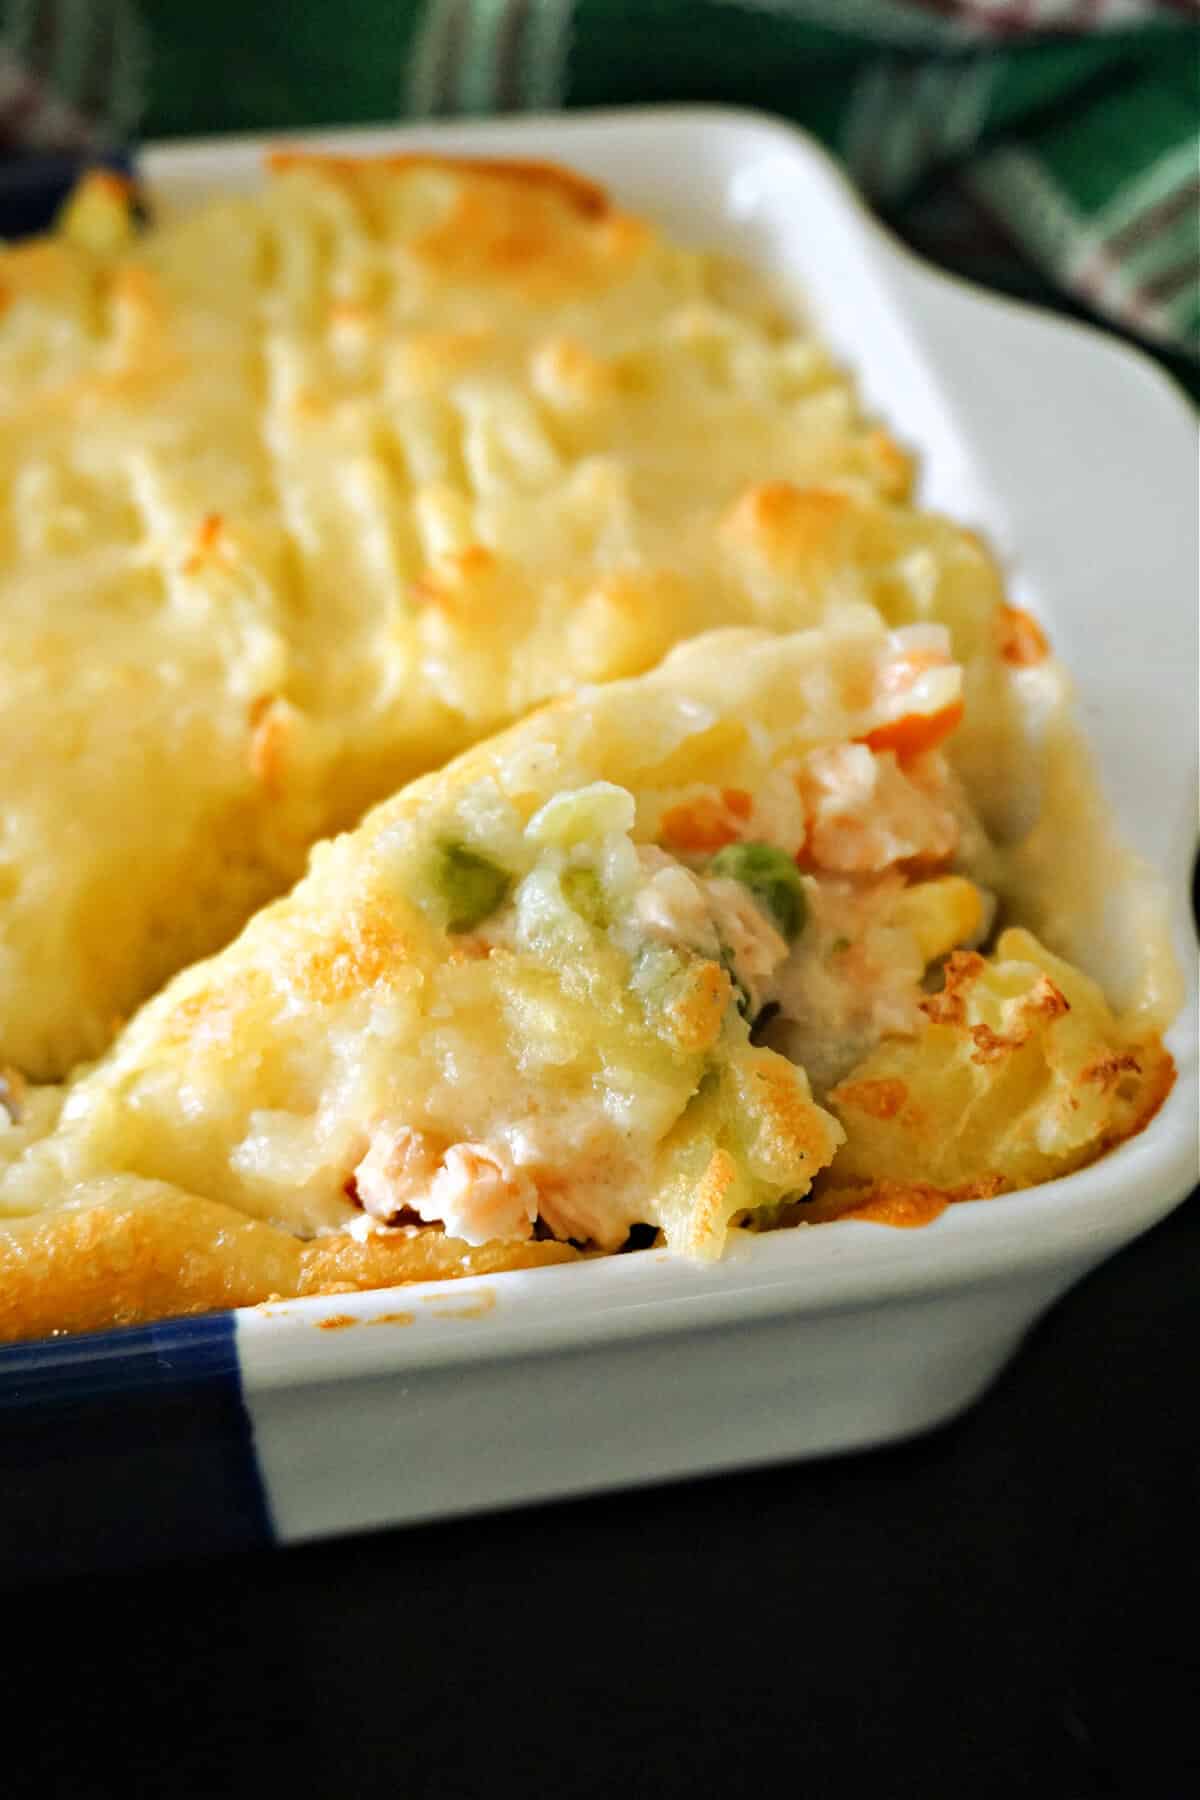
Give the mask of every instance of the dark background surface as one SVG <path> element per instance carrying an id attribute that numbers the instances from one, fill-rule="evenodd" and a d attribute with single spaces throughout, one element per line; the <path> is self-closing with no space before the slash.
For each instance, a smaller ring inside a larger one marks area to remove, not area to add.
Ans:
<path id="1" fill-rule="evenodd" d="M 5 1761 L 18 1795 L 492 1795 L 500 1785 L 534 1797 L 662 1794 L 826 1796 L 1144 1796 L 1166 1800 L 1200 1791 L 1200 1557 L 1200 1205 L 1194 1200 L 1090 1278 L 1050 1314 L 994 1389 L 960 1421 L 899 1448 L 291 1550 L 22 1588 L 3 1601 Z M 130 1508 L 153 1506 L 131 1474 Z"/>

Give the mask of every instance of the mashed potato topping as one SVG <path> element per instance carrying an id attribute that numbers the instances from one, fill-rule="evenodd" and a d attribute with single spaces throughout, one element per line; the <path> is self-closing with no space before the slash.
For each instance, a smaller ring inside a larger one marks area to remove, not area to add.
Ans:
<path id="1" fill-rule="evenodd" d="M 261 194 L 219 199 L 135 236 L 120 184 L 92 184 L 56 236 L 0 250 L 0 776 L 7 802 L 0 858 L 0 1057 L 39 1079 L 56 1078 L 105 1048 L 122 1019 L 179 967 L 227 942 L 255 908 L 299 877 L 311 842 L 355 822 L 367 805 L 555 694 L 650 667 L 675 642 L 719 624 L 800 628 L 847 604 L 870 601 L 899 623 L 1000 599 L 992 563 L 967 532 L 908 508 L 909 460 L 857 407 L 849 382 L 810 332 L 787 319 L 754 276 L 673 243 L 568 173 L 515 164 L 280 158 Z"/>
<path id="2" fill-rule="evenodd" d="M 856 411 L 846 380 L 750 281 L 672 244 L 563 171 L 414 159 L 367 164 L 284 158 L 264 195 L 221 202 L 134 240 L 120 192 L 90 190 L 58 238 L 0 253 L 0 759 L 8 800 L 0 879 L 0 1337 L 93 1327 L 230 1304 L 567 1261 L 655 1239 L 691 1258 L 717 1258 L 732 1232 L 846 1215 L 903 1217 L 1072 1171 L 1143 1126 L 1170 1087 L 1168 958 L 1155 928 L 1127 931 L 1119 981 L 1097 923 L 1100 883 L 1064 887 L 1063 868 L 1122 869 L 1143 899 L 1150 884 L 1117 856 L 1064 721 L 1065 684 L 1036 622 L 1004 602 L 996 570 L 976 537 L 909 505 L 907 459 Z"/>

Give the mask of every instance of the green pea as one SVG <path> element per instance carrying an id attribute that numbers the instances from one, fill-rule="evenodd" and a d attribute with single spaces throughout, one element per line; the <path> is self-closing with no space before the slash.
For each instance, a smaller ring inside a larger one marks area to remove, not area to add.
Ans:
<path id="1" fill-rule="evenodd" d="M 433 882 L 441 904 L 447 930 L 455 933 L 470 930 L 498 908 L 508 893 L 512 879 L 508 872 L 484 855 L 452 840 L 438 846 Z"/>
<path id="2" fill-rule="evenodd" d="M 572 909 L 590 924 L 599 929 L 605 928 L 610 922 L 610 913 L 603 887 L 595 870 L 584 865 L 567 869 L 561 876 L 561 885 L 564 896 Z"/>
<path id="3" fill-rule="evenodd" d="M 785 939 L 790 942 L 798 937 L 806 921 L 807 905 L 801 876 L 791 859 L 782 851 L 766 843 L 739 842 L 724 847 L 710 860 L 708 874 L 733 878 L 742 883 L 771 918 Z"/>

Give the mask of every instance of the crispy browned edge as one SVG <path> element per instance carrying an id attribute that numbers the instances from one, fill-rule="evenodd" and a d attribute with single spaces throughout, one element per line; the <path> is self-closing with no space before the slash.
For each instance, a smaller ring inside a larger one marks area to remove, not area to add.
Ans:
<path id="1" fill-rule="evenodd" d="M 564 166 L 535 160 L 460 156 L 420 150 L 397 153 L 350 155 L 283 146 L 265 153 L 268 170 L 283 173 L 289 169 L 308 167 L 335 175 L 352 175 L 360 169 L 381 168 L 397 170 L 426 167 L 444 168 L 556 190 L 586 217 L 599 218 L 610 210 L 610 198 L 603 188 Z"/>
<path id="2" fill-rule="evenodd" d="M 850 1217 L 904 1228 L 929 1224 L 951 1205 L 969 1201 L 984 1200 L 1015 1191 L 1012 1182 L 1002 1174 L 992 1174 L 948 1189 L 920 1182 L 899 1182 L 884 1179 L 840 1186 L 831 1178 L 817 1188 L 811 1203 L 801 1203 L 791 1210 L 787 1223 L 822 1223 Z M 1064 1176 L 1090 1166 L 1146 1129 L 1170 1095 L 1177 1077 L 1174 1059 L 1157 1036 L 1138 1046 L 1150 1062 L 1138 1104 L 1127 1127 L 1098 1139 L 1085 1156 L 1061 1169 Z"/>
<path id="3" fill-rule="evenodd" d="M 380 1236 L 361 1242 L 346 1233 L 304 1242 L 273 1226 L 250 1219 L 223 1204 L 158 1187 L 151 1192 L 16 1221 L 0 1228 L 0 1341 L 91 1331 L 306 1295 L 347 1293 L 418 1281 L 447 1280 L 577 1260 L 581 1252 L 558 1242 L 500 1243 L 472 1247 L 431 1227 L 410 1235 Z"/>

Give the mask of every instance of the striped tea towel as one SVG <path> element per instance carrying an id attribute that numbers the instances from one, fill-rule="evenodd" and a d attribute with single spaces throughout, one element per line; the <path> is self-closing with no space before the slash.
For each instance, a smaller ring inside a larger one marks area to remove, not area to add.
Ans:
<path id="1" fill-rule="evenodd" d="M 888 222 L 926 255 L 990 285 L 1104 317 L 1155 346 L 1195 390 L 1200 382 L 1200 0 L 363 0 L 342 9 L 317 0 L 250 6 L 239 0 L 0 0 L 0 144 L 69 148 L 118 142 L 139 118 L 147 134 L 170 135 L 639 102 L 702 100 L 760 107 L 796 121 L 827 143 Z"/>

